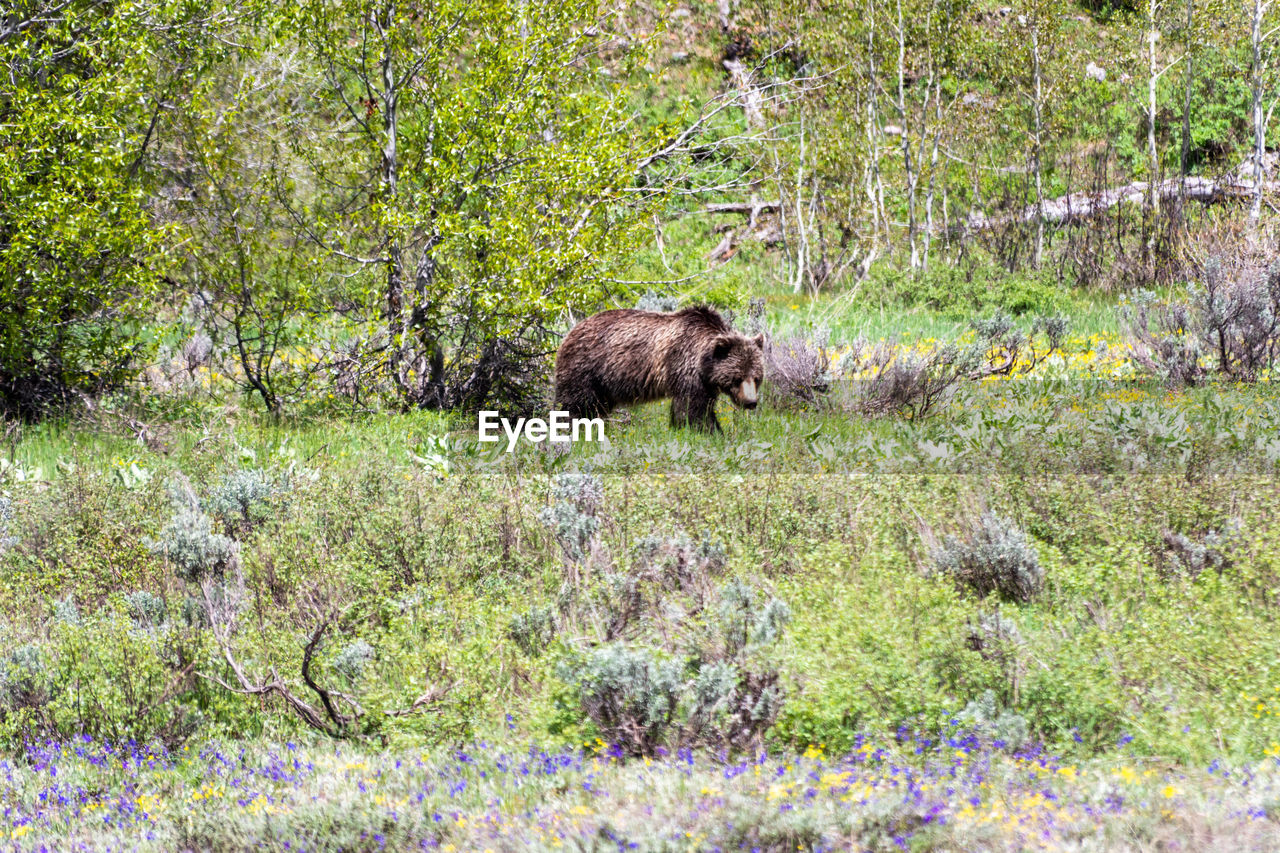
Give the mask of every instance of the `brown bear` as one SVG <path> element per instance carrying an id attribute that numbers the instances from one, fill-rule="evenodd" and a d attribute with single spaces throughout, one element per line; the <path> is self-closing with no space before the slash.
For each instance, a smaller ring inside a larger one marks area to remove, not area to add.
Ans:
<path id="1" fill-rule="evenodd" d="M 714 410 L 717 395 L 724 391 L 738 407 L 749 409 L 756 407 L 763 378 L 763 334 L 752 339 L 732 330 L 722 316 L 711 307 L 701 306 L 670 313 L 625 309 L 604 311 L 579 323 L 569 333 L 558 349 L 555 370 L 555 396 L 557 408 L 569 412 L 571 417 L 602 417 L 618 405 L 641 403 L 671 397 L 670 421 L 673 426 L 688 426 L 707 431 L 721 431 Z"/>

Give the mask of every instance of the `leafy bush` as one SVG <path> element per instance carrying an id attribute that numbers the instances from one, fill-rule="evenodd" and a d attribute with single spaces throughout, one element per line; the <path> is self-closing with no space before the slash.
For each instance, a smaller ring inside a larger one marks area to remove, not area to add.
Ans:
<path id="1" fill-rule="evenodd" d="M 1052 279 L 1052 273 L 1047 270 L 1038 272 L 1029 270 L 1010 273 L 994 263 L 982 264 L 971 263 L 962 265 L 936 264 L 924 273 L 885 268 L 876 270 L 880 285 L 899 304 L 909 307 L 925 306 L 946 316 L 961 319 L 989 311 L 1006 312 L 1015 316 L 1040 314 L 1058 308 L 1062 301 L 1062 290 Z"/>
<path id="2" fill-rule="evenodd" d="M 933 570 L 971 589 L 980 596 L 996 593 L 1012 601 L 1030 602 L 1044 586 L 1044 571 L 1025 533 L 1013 522 L 986 511 L 972 526 L 968 535 L 962 540 L 950 535 L 937 547 L 932 550 Z"/>
<path id="3" fill-rule="evenodd" d="M 143 344 L 138 333 L 147 304 L 164 272 L 163 235 L 137 170 L 146 148 L 138 131 L 150 119 L 142 94 L 151 70 L 170 56 L 170 43 L 139 23 L 135 9 L 54 6 L 31 11 L 28 22 L 0 40 L 0 66 L 5 76 L 4 134 L 0 135 L 0 315 L 0 411 L 26 418 L 42 415 L 53 407 L 116 387 L 128 377 Z"/>

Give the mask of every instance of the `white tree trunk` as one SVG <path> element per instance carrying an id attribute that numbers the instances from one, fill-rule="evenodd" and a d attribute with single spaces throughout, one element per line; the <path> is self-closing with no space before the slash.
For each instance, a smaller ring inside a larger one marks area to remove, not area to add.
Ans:
<path id="1" fill-rule="evenodd" d="M 1038 17 L 1033 20 L 1031 29 L 1033 72 L 1033 141 L 1032 162 L 1036 200 L 1036 233 L 1033 260 L 1033 267 L 1039 269 L 1042 262 L 1045 230 L 1044 223 L 1044 205 L 1042 163 L 1043 125 L 1043 85 L 1039 33 L 1039 21 Z"/>
<path id="2" fill-rule="evenodd" d="M 1251 24 L 1251 72 L 1252 120 L 1254 137 L 1253 154 L 1253 175 L 1254 191 L 1250 211 L 1251 221 L 1255 227 L 1260 219 L 1263 183 L 1263 165 L 1264 161 L 1266 124 L 1263 108 L 1263 80 L 1262 25 L 1269 3 L 1262 0 L 1254 0 Z"/>
<path id="3" fill-rule="evenodd" d="M 933 212 L 938 169 L 940 140 L 942 125 L 941 98 L 941 83 L 934 83 L 933 103 L 935 123 L 931 133 L 930 170 L 926 189 L 925 208 L 925 217 L 924 248 L 921 268 L 927 272 L 931 247 L 931 237 L 935 227 Z M 926 100 L 926 111 L 928 105 Z"/>
<path id="4" fill-rule="evenodd" d="M 873 0 L 867 0 L 867 53 L 868 65 L 867 88 L 867 111 L 866 130 L 869 152 L 869 163 L 866 175 L 868 199 L 871 205 L 874 222 L 874 233 L 888 240 L 888 225 L 884 210 L 884 190 L 879 167 L 880 161 L 882 132 L 878 102 L 878 70 L 874 43 L 876 12 Z"/>
<path id="5" fill-rule="evenodd" d="M 1159 167 L 1155 124 L 1157 112 L 1157 85 L 1158 75 L 1157 68 L 1156 45 L 1159 36 L 1156 19 L 1157 11 L 1157 0 L 1148 0 L 1148 64 L 1149 68 L 1148 83 L 1148 102 L 1147 107 L 1148 117 L 1147 140 L 1149 167 L 1149 188 L 1148 204 L 1152 219 L 1152 230 L 1149 240 L 1154 241 L 1155 232 L 1154 223 L 1159 211 L 1159 195 L 1154 191 L 1159 175 Z"/>
<path id="6" fill-rule="evenodd" d="M 908 236 L 910 248 L 910 264 L 913 272 L 920 269 L 920 257 L 917 238 L 918 227 L 916 209 L 916 200 L 918 181 L 918 171 L 913 161 L 910 142 L 910 117 L 905 98 L 906 64 L 906 41 L 901 0 L 896 0 L 897 28 L 896 35 L 898 51 L 897 62 L 897 100 L 896 107 L 902 124 L 900 138 L 907 192 Z"/>
<path id="7" fill-rule="evenodd" d="M 799 162 L 796 183 L 796 197 L 795 201 L 797 236 L 796 269 L 793 291 L 798 294 L 802 292 L 808 252 L 808 239 L 806 231 L 802 196 L 804 185 L 804 168 L 806 152 L 805 147 L 805 130 L 803 114 L 800 121 L 800 133 Z"/>
<path id="8" fill-rule="evenodd" d="M 385 7 L 386 23 L 378 22 L 384 41 L 382 59 L 380 65 L 382 84 L 383 147 L 381 177 L 386 204 L 390 205 L 398 191 L 398 97 L 392 47 L 387 40 L 389 31 L 394 24 L 395 4 L 389 4 Z M 403 307 L 404 288 L 403 271 L 403 250 L 399 238 L 392 237 L 388 250 L 387 289 L 388 311 L 392 325 L 393 347 L 396 343 L 395 336 L 405 331 L 400 324 Z"/>
<path id="9" fill-rule="evenodd" d="M 1194 36 L 1192 32 L 1194 0 L 1186 0 L 1186 13 L 1185 24 L 1186 34 L 1185 80 L 1180 163 L 1180 176 L 1184 182 L 1189 172 L 1190 164 L 1191 134 L 1190 119 L 1193 81 Z M 1180 199 L 1185 206 L 1186 199 L 1185 188 Z"/>

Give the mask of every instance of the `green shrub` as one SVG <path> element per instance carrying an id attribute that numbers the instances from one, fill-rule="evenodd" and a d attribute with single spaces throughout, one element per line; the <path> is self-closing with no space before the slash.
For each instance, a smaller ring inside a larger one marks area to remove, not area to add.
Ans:
<path id="1" fill-rule="evenodd" d="M 976 520 L 964 540 L 949 536 L 937 547 L 932 550 L 933 570 L 971 589 L 980 596 L 996 593 L 1009 600 L 1020 602 L 1032 601 L 1044 585 L 1044 570 L 1025 533 L 1013 522 L 986 511 Z"/>
<path id="2" fill-rule="evenodd" d="M 553 608 L 547 607 L 533 609 L 515 616 L 509 622 L 507 636 L 520 648 L 523 653 L 532 658 L 540 657 L 554 637 L 556 628 Z"/>
<path id="3" fill-rule="evenodd" d="M 1001 311 L 1017 316 L 1041 314 L 1057 311 L 1063 306 L 1062 288 L 1053 281 L 1049 271 L 1036 272 L 1028 270 L 1010 273 L 994 265 L 959 265 L 933 264 L 927 272 L 914 274 L 906 270 L 883 270 L 878 273 L 881 285 L 893 299 L 906 307 L 925 307 L 954 319 L 966 319 L 977 313 Z"/>
<path id="4" fill-rule="evenodd" d="M 679 661 L 661 658 L 654 650 L 642 648 L 632 649 L 621 643 L 613 643 L 593 650 L 581 661 L 563 671 L 561 677 L 575 685 L 583 713 L 589 718 L 606 740 L 634 755 L 652 755 L 667 739 L 678 709 L 683 688 L 683 664 Z"/>
<path id="5" fill-rule="evenodd" d="M 1009 710 L 998 707 L 994 691 L 987 690 L 978 698 L 969 702 L 964 710 L 955 718 L 962 727 L 991 741 L 998 747 L 1013 751 L 1018 749 L 1028 740 L 1029 728 L 1027 721 L 1024 717 Z"/>
<path id="6" fill-rule="evenodd" d="M 282 489 L 269 474 L 261 469 L 239 469 L 225 476 L 222 481 L 211 489 L 203 504 L 211 516 L 220 521 L 227 530 L 247 532 L 265 516 L 265 509 L 269 500 Z"/>

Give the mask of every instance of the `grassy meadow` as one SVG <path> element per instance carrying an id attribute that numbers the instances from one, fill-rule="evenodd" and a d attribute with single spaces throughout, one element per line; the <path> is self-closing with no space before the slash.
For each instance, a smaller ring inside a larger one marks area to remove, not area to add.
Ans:
<path id="1" fill-rule="evenodd" d="M 239 404 L 213 369 L 193 371 L 180 391 L 106 402 L 92 417 L 13 427 L 2 466 L 7 508 L 1 587 L 5 842 L 14 849 L 655 849 L 1153 849 L 1245 839 L 1258 850 L 1273 844 L 1280 729 L 1276 573 L 1280 560 L 1277 404 L 1270 382 L 1177 389 L 1133 375 L 1121 335 L 1071 333 L 1025 376 L 963 384 L 929 418 L 861 417 L 848 410 L 867 380 L 848 372 L 813 404 L 771 396 L 757 413 L 722 408 L 723 435 L 671 431 L 664 402 L 616 413 L 604 444 L 480 446 L 472 418 L 427 412 L 358 414 L 322 400 L 308 417 L 275 422 Z M 730 689 L 708 710 L 699 691 L 718 672 L 733 672 Z M 1030 580 L 1024 585 L 974 575 L 978 563 Z M 904 354 L 936 346 L 924 335 L 898 344 Z M 782 307 L 767 318 L 783 327 L 804 310 Z M 830 336 L 832 358 L 856 346 Z"/>

